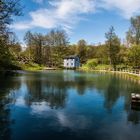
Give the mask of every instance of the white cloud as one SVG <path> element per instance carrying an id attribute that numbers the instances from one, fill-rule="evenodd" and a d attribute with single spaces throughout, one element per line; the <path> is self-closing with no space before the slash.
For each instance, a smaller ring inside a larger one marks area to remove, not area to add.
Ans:
<path id="1" fill-rule="evenodd" d="M 50 7 L 46 6 L 46 8 L 39 9 L 35 11 L 33 11 L 29 13 L 31 20 L 27 21 L 24 21 L 24 23 L 19 22 L 19 23 L 14 24 L 12 27 L 16 29 L 26 29 L 30 28 L 39 27 L 48 29 L 52 28 L 61 27 L 66 30 L 70 30 L 73 26 L 74 25 L 79 21 L 83 19 L 83 17 L 82 15 L 90 13 L 95 12 L 95 5 L 94 0 L 51 0 L 53 1 L 49 1 L 48 3 Z"/>
<path id="2" fill-rule="evenodd" d="M 117 0 L 100 0 L 98 4 L 100 4 L 101 7 L 105 9 L 113 9 L 115 10 L 124 17 L 128 19 L 132 16 L 137 15 L 135 14 L 140 14 L 140 0 L 125 0 L 121 1 Z"/>
<path id="3" fill-rule="evenodd" d="M 9 26 L 12 28 L 16 28 L 14 29 L 20 30 L 29 29 L 31 26 L 31 24 L 27 22 L 23 23 L 25 22 L 17 22 L 19 23 L 14 23 L 16 24 Z"/>
<path id="4" fill-rule="evenodd" d="M 138 14 L 140 14 L 140 0 L 125 0 L 120 2 L 119 0 L 49 0 L 48 2 L 44 0 L 33 0 L 36 2 L 44 4 L 43 7 L 45 7 L 45 8 L 41 8 L 35 11 L 31 11 L 29 14 L 30 16 L 30 20 L 26 21 L 15 23 L 12 27 L 18 30 L 28 29 L 38 27 L 49 29 L 53 28 L 60 27 L 67 31 L 71 31 L 74 26 L 79 22 L 84 19 L 84 16 L 90 13 L 92 13 L 92 14 L 96 12 L 96 10 L 110 10 L 115 11 L 122 15 L 123 17 L 128 19 L 132 16 Z M 47 4 L 43 2 L 47 2 L 49 4 Z"/>

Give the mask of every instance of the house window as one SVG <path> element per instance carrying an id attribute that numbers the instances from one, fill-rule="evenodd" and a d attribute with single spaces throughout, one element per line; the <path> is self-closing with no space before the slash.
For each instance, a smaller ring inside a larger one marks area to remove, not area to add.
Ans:
<path id="1" fill-rule="evenodd" d="M 73 63 L 70 64 L 73 65 Z"/>
<path id="2" fill-rule="evenodd" d="M 67 67 L 69 64 L 70 63 L 67 63 Z"/>

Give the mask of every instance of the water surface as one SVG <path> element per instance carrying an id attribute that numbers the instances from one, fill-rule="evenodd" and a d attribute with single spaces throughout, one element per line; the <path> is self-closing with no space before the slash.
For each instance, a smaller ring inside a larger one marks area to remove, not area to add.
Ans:
<path id="1" fill-rule="evenodd" d="M 88 73 L 73 71 L 68 71 L 55 71 L 33 72 L 21 72 L 18 76 L 4 77 L 0 77 L 0 140 L 58 140 L 56 139 L 65 140 L 139 140 L 140 136 L 140 110 L 131 109 L 131 101 L 130 94 L 133 92 L 140 93 L 140 86 L 139 82 L 129 78 L 124 75 L 97 73 Z"/>

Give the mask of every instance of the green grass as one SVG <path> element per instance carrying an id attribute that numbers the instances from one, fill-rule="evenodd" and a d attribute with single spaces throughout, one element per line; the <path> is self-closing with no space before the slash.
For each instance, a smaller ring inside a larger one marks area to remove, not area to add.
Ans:
<path id="1" fill-rule="evenodd" d="M 89 68 L 87 65 L 83 65 L 80 69 L 80 70 L 85 71 L 103 71 L 111 73 L 115 73 L 127 75 L 132 78 L 135 79 L 140 79 L 140 76 L 128 73 L 120 72 L 116 71 L 112 71 L 111 72 L 112 68 L 110 65 L 106 65 L 102 64 L 103 65 L 97 65 L 97 66 L 93 68 Z M 120 68 L 122 66 L 116 66 Z"/>
<path id="2" fill-rule="evenodd" d="M 22 70 L 35 71 L 39 70 L 43 70 L 44 68 L 44 66 L 41 66 L 35 63 L 29 63 L 27 64 L 21 64 L 20 66 Z"/>
<path id="3" fill-rule="evenodd" d="M 91 71 L 95 70 L 93 71 L 98 70 L 110 70 L 112 67 L 109 65 L 102 64 L 100 65 L 96 65 L 98 66 L 91 68 L 93 67 L 89 67 L 86 65 L 84 65 L 79 69 L 87 71 Z"/>

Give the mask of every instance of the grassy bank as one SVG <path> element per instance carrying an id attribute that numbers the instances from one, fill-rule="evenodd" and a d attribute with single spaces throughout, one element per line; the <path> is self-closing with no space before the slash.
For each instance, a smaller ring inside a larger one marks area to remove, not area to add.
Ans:
<path id="1" fill-rule="evenodd" d="M 127 72 L 121 71 L 113 71 L 113 68 L 109 65 L 99 65 L 92 67 L 88 67 L 88 65 L 83 65 L 82 68 L 81 66 L 79 70 L 89 72 L 87 71 L 93 72 L 91 71 L 95 72 L 95 71 L 99 72 L 114 73 L 127 75 L 132 78 L 136 79 L 140 79 L 140 75 Z"/>
<path id="2" fill-rule="evenodd" d="M 112 69 L 113 68 L 109 65 L 94 65 L 90 66 L 86 64 L 84 65 L 81 67 L 80 66 L 80 70 L 87 71 L 99 71 L 103 70 L 108 71 Z"/>
<path id="3" fill-rule="evenodd" d="M 42 70 L 46 67 L 45 66 L 39 65 L 35 63 L 29 63 L 27 64 L 20 64 L 21 70 L 33 71 Z"/>

